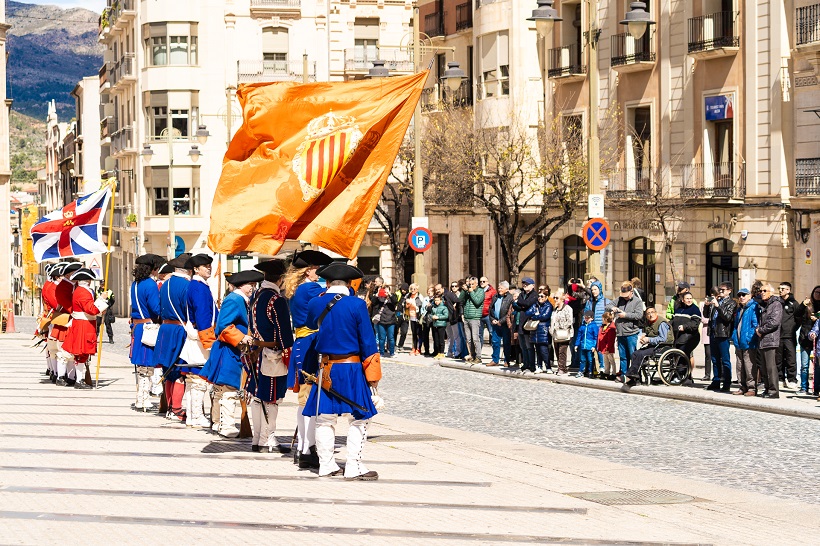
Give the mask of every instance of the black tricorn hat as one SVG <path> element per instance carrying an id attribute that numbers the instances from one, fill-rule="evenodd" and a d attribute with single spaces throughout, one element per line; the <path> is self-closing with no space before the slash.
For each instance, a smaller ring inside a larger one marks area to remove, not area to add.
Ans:
<path id="1" fill-rule="evenodd" d="M 188 267 L 187 263 L 189 259 L 193 256 L 189 253 L 183 253 L 168 262 L 172 267 L 182 269 L 187 269 Z"/>
<path id="2" fill-rule="evenodd" d="M 154 269 L 158 269 L 168 261 L 161 256 L 151 253 L 147 253 L 136 258 L 135 262 L 136 264 L 147 265 Z"/>
<path id="3" fill-rule="evenodd" d="M 214 258 L 206 254 L 198 254 L 190 257 L 187 261 L 184 267 L 187 269 L 192 269 L 200 266 L 212 264 Z"/>
<path id="4" fill-rule="evenodd" d="M 226 280 L 232 285 L 237 288 L 245 284 L 261 282 L 264 278 L 264 274 L 262 272 L 254 270 L 247 270 L 249 271 L 236 272 L 232 273 L 229 277 L 226 273 Z"/>
<path id="5" fill-rule="evenodd" d="M 282 260 L 274 259 L 272 260 L 264 261 L 257 264 L 254 267 L 265 274 L 265 279 L 272 280 L 280 277 L 285 273 L 286 269 L 285 262 Z"/>
<path id="6" fill-rule="evenodd" d="M 305 250 L 295 255 L 293 262 L 294 267 L 301 268 L 316 266 L 326 266 L 332 262 L 332 258 L 326 254 L 313 250 Z"/>
<path id="7" fill-rule="evenodd" d="M 174 271 L 174 267 L 168 263 L 167 262 L 160 266 L 158 270 L 158 274 L 164 274 L 173 273 Z"/>
<path id="8" fill-rule="evenodd" d="M 98 280 L 94 272 L 87 268 L 82 268 L 82 267 L 70 276 L 71 280 L 76 281 L 89 280 Z"/>
<path id="9" fill-rule="evenodd" d="M 67 276 L 73 280 L 76 280 L 70 275 L 76 272 L 83 268 L 83 264 L 79 262 L 71 262 L 65 264 L 60 271 L 60 275 Z"/>
<path id="10" fill-rule="evenodd" d="M 354 266 L 342 263 L 335 262 L 318 269 L 316 273 L 321 277 L 329 281 L 341 280 L 345 281 L 349 281 L 362 278 L 364 275 L 360 269 Z"/>

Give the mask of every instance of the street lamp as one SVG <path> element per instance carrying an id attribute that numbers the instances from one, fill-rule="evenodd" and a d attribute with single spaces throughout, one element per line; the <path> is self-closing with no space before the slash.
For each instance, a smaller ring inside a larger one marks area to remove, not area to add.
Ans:
<path id="1" fill-rule="evenodd" d="M 448 62 L 448 68 L 444 71 L 442 79 L 444 80 L 451 91 L 454 92 L 458 90 L 462 83 L 462 81 L 467 79 L 464 71 L 460 68 L 460 64 L 457 62 Z"/>
<path id="2" fill-rule="evenodd" d="M 176 257 L 176 237 L 174 223 L 175 216 L 173 176 L 174 160 L 173 142 L 175 137 L 174 131 L 180 132 L 173 128 L 166 128 L 159 134 L 160 140 L 166 141 L 168 145 L 169 160 L 168 179 L 168 208 L 169 230 L 169 245 L 167 251 L 167 257 L 169 260 Z M 204 145 L 210 135 L 205 125 L 199 125 L 195 134 L 196 138 L 200 145 Z M 145 164 L 149 164 L 155 154 L 149 143 L 145 143 L 141 155 Z M 199 149 L 199 145 L 192 144 L 190 149 L 188 155 L 193 162 L 197 162 L 202 153 Z"/>
<path id="3" fill-rule="evenodd" d="M 385 78 L 390 76 L 389 70 L 385 66 L 385 61 L 377 59 L 373 61 L 373 66 L 368 71 L 367 77 L 371 79 Z"/>
<path id="4" fill-rule="evenodd" d="M 646 32 L 649 26 L 655 24 L 649 13 L 645 11 L 646 3 L 639 1 L 631 2 L 630 11 L 626 13 L 624 20 L 620 21 L 620 24 L 627 26 L 629 32 L 634 39 L 638 40 L 642 38 Z"/>
<path id="5" fill-rule="evenodd" d="M 544 39 L 552 29 L 555 22 L 559 22 L 563 20 L 553 7 L 553 0 L 537 0 L 538 7 L 532 11 L 532 16 L 526 20 L 531 21 L 535 21 L 538 34 Z"/>

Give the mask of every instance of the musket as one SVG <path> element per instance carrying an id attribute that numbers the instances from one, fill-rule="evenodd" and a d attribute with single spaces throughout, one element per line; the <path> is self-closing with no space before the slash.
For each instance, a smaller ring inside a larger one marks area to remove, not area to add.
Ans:
<path id="1" fill-rule="evenodd" d="M 256 366 L 257 363 L 255 357 L 254 359 L 255 352 L 250 345 L 245 344 L 241 344 L 240 348 L 241 354 L 241 359 L 243 359 L 247 365 L 258 388 L 259 384 L 258 379 L 258 374 Z M 260 401 L 266 423 L 269 423 L 268 413 L 264 402 Z M 258 355 L 261 359 L 261 350 Z"/>
<path id="2" fill-rule="evenodd" d="M 317 417 L 318 415 L 318 399 L 322 389 L 328 392 L 327 393 L 336 397 L 343 402 L 362 411 L 367 411 L 367 409 L 341 394 L 336 391 L 331 387 L 325 388 L 321 383 L 321 378 L 324 366 L 323 365 L 320 369 L 318 381 L 316 376 L 305 371 L 301 370 L 306 382 L 312 382 L 315 384 L 320 385 L 320 389 L 317 393 Z"/>

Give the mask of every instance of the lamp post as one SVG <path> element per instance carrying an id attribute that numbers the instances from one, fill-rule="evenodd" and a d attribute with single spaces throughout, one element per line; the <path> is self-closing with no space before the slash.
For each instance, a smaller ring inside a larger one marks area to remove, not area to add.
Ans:
<path id="1" fill-rule="evenodd" d="M 160 134 L 160 139 L 166 141 L 168 145 L 169 162 L 168 189 L 168 195 L 169 243 L 166 254 L 167 259 L 171 260 L 176 257 L 176 238 L 174 221 L 175 217 L 173 176 L 174 160 L 173 142 L 175 137 L 172 133 L 176 130 L 172 128 L 165 128 Z M 205 125 L 199 125 L 195 135 L 200 145 L 204 145 L 210 135 Z M 149 144 L 145 142 L 141 155 L 146 164 L 149 164 L 154 154 L 153 150 Z M 191 160 L 196 163 L 202 154 L 198 145 L 192 144 L 188 154 Z"/>
<path id="2" fill-rule="evenodd" d="M 585 35 L 587 56 L 589 117 L 588 122 L 587 156 L 588 166 L 588 191 L 590 195 L 600 193 L 600 156 L 598 126 L 598 94 L 599 82 L 597 48 L 600 30 L 597 26 L 596 17 L 598 0 L 585 0 L 587 8 L 586 29 Z M 620 24 L 627 26 L 629 32 L 636 40 L 642 37 L 650 25 L 654 24 L 646 10 L 645 2 L 636 1 L 630 4 L 630 10 Z M 552 28 L 554 22 L 562 20 L 552 6 L 554 2 L 550 0 L 538 0 L 538 8 L 533 11 L 530 20 L 535 21 L 538 33 L 545 38 L 544 51 L 544 64 L 546 67 L 546 36 Z M 589 252 L 588 269 L 591 274 L 602 280 L 600 252 Z M 544 74 L 544 92 L 545 124 L 546 120 L 546 68 Z"/>

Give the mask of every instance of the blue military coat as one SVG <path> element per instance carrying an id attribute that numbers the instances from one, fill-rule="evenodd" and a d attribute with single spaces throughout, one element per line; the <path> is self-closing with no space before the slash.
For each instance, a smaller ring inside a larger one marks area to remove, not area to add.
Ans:
<path id="1" fill-rule="evenodd" d="M 227 296 L 224 300 L 217 319 L 215 332 L 217 340 L 212 347 L 207 361 L 201 370 L 200 375 L 209 382 L 218 385 L 224 385 L 232 387 L 238 390 L 241 386 L 241 374 L 242 370 L 241 353 L 238 349 L 225 342 L 219 340 L 219 336 L 227 328 L 232 325 L 244 334 L 248 334 L 248 303 L 241 293 L 234 291 Z"/>
<path id="2" fill-rule="evenodd" d="M 378 352 L 377 345 L 366 304 L 362 299 L 350 295 L 346 288 L 341 298 L 325 316 L 319 328 L 318 319 L 329 303 L 335 296 L 334 292 L 338 287 L 331 287 L 328 292 L 312 300 L 308 306 L 307 327 L 318 329 L 316 349 L 320 354 L 347 355 L 359 355 L 362 361 Z M 333 365 L 330 375 L 333 389 L 351 400 L 364 407 L 365 411 L 355 408 L 323 390 L 319 399 L 318 413 L 340 415 L 350 413 L 357 419 L 368 419 L 376 415 L 377 411 L 372 402 L 370 389 L 361 363 L 342 363 Z M 315 416 L 317 411 L 316 399 L 319 389 L 313 387 L 302 415 Z"/>
<path id="3" fill-rule="evenodd" d="M 281 296 L 277 285 L 265 281 L 254 297 L 250 306 L 251 313 L 250 330 L 255 338 L 268 342 L 277 344 L 275 349 L 264 348 L 262 352 L 270 350 L 282 350 L 291 348 L 294 342 L 287 299 Z M 273 402 L 284 398 L 288 385 L 287 374 L 279 376 L 271 377 L 262 374 L 261 367 L 262 353 L 255 365 L 255 370 L 246 369 L 248 375 L 247 380 L 246 390 L 256 397 L 265 402 Z"/>
<path id="4" fill-rule="evenodd" d="M 160 289 L 160 315 L 162 320 L 177 321 L 184 323 L 188 320 L 187 309 L 187 291 L 191 280 L 180 274 L 175 273 L 165 281 Z M 184 326 L 173 324 L 161 324 L 153 356 L 153 362 L 155 366 L 161 366 L 166 370 L 175 364 L 185 364 L 179 357 L 187 335 Z M 166 380 L 176 380 L 182 375 L 178 366 L 166 376 Z"/>
<path id="5" fill-rule="evenodd" d="M 298 286 L 289 302 L 289 306 L 293 327 L 296 337 L 291 355 L 287 381 L 288 387 L 295 387 L 303 383 L 302 370 L 315 375 L 318 369 L 318 354 L 315 349 L 316 334 L 300 335 L 297 330 L 306 326 L 308 314 L 308 303 L 323 293 L 324 289 L 318 282 L 306 282 Z"/>
<path id="6" fill-rule="evenodd" d="M 197 331 L 202 331 L 210 328 L 215 325 L 218 313 L 210 288 L 206 281 L 201 277 L 196 274 L 188 287 L 186 302 L 188 318 Z M 201 372 L 201 366 L 186 366 L 182 368 L 183 372 L 198 374 Z"/>
<path id="7" fill-rule="evenodd" d="M 159 320 L 160 312 L 159 289 L 154 279 L 147 278 L 137 282 L 133 282 L 130 289 L 131 307 L 130 318 L 135 319 L 150 319 L 155 321 Z M 145 346 L 141 342 L 144 324 L 134 324 L 132 328 L 131 361 L 135 366 L 146 366 L 150 367 L 154 365 L 153 360 L 154 347 Z"/>

